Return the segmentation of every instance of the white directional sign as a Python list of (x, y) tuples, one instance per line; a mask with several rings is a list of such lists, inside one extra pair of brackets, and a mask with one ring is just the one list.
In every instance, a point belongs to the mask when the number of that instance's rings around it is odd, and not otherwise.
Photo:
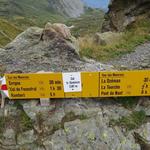
[(68, 93), (66, 92), (81, 92), (82, 91), (81, 82), (81, 73), (79, 72), (75, 72), (71, 73), (63, 73), (62, 76), (63, 74), (63, 78), (64, 92)]

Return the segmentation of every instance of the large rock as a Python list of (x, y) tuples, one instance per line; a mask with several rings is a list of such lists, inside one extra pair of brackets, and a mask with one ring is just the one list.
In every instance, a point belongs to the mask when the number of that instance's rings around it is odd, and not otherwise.
[(5, 50), (0, 51), (0, 65), (4, 65), (6, 67), (5, 71), (8, 72), (37, 72), (42, 70), (45, 71), (52, 71), (50, 72), (56, 71), (60, 72), (65, 71), (94, 71), (103, 70), (106, 68), (102, 68), (100, 63), (94, 61), (91, 63), (81, 60), (80, 56), (79, 55), (79, 48), (77, 40), (73, 37), (72, 37), (69, 29), (70, 28), (65, 25), (61, 24), (52, 24), (48, 23), (45, 27), (46, 28), (42, 29), (37, 27), (32, 27), (28, 29), (22, 33), (13, 41), (5, 47)]
[[(127, 150), (129, 149), (140, 150), (140, 146), (138, 142), (137, 144), (133, 135), (133, 131), (126, 131), (124, 127), (118, 126), (112, 126), (110, 123), (112, 119), (117, 120), (121, 117), (131, 115), (132, 111), (125, 108), (119, 104), (112, 100), (104, 99), (99, 99), (95, 100), (91, 99), (74, 99), (62, 100), (56, 99), (58, 100), (53, 100), (50, 107), (43, 107), (37, 106), (37, 104), (29, 106), (24, 103), (21, 103), (25, 112), (32, 120), (33, 125), (33, 129), (29, 129), (28, 131), (20, 132), (17, 135), (17, 144), (14, 143), (16, 135), (15, 131), (19, 128), (11, 125), (14, 121), (17, 111), (16, 109), (12, 109), (8, 116), (10, 119), (9, 115), (14, 114), (8, 122), (7, 125), (7, 130), (3, 134), (4, 138), (0, 139), (3, 143), (0, 147), (7, 147), (5, 143), (9, 143), (9, 149), (14, 150), (21, 149), (34, 150), (38, 149), (43, 150), (75, 149), (90, 149), (101, 150), (109, 150), (116, 149)], [(149, 122), (144, 124), (138, 129), (134, 131), (138, 133), (149, 142), (149, 132), (150, 126)], [(10, 109), (13, 106), (9, 106)]]
[(67, 40), (67, 39), (71, 39), (72, 38), (70, 30), (70, 28), (64, 24), (58, 23), (51, 24), (49, 21), (45, 26), (43, 33), (43, 37), (41, 37), (41, 39), (43, 38), (43, 40), (47, 40), (45, 39), (49, 40), (58, 37), (59, 39), (59, 37), (63, 38)]
[(47, 150), (49, 150), (48, 147), (49, 147), (54, 150), (64, 149), (68, 149), (68, 148), (76, 150), (77, 149), (88, 149), (102, 150), (123, 149), (121, 150), (132, 149), (134, 145), (134, 150), (140, 150), (140, 149), (139, 145), (135, 143), (134, 138), (131, 133), (127, 133), (126, 135), (120, 127), (110, 127), (108, 122), (112, 119), (119, 118), (130, 113), (131, 112), (127, 110), (120, 106), (115, 104), (112, 107), (112, 102), (109, 106), (108, 100), (105, 104), (103, 103), (93, 102), (89, 100), (84, 101), (74, 100), (67, 103), (59, 101), (59, 104), (64, 107), (62, 108), (65, 110), (67, 117), (69, 112), (72, 114), (74, 113), (76, 115), (70, 115), (71, 118), (63, 117), (66, 119), (63, 125), (64, 125), (63, 128), (60, 128), (56, 131), (54, 133), (51, 137), (45, 139), (44, 144), (47, 148)]
[(107, 13), (105, 17), (105, 21), (103, 25), (102, 31), (104, 32), (109, 31), (122, 31), (129, 25), (135, 21), (136, 21), (137, 17), (141, 16), (142, 15), (149, 16), (150, 14), (150, 10), (149, 12), (150, 6), (150, 1), (148, 0), (111, 0), (109, 7), (109, 11)]
[(96, 33), (95, 38), (95, 42), (100, 45), (106, 45), (113, 44), (118, 42), (118, 40), (120, 40), (122, 36), (122, 33), (112, 32), (106, 32), (104, 33)]
[(5, 129), (4, 135), (3, 133), (4, 139), (5, 139), (3, 144), (8, 146), (12, 145), (16, 145), (16, 141), (15, 132), (13, 129), (7, 129), (6, 131)]

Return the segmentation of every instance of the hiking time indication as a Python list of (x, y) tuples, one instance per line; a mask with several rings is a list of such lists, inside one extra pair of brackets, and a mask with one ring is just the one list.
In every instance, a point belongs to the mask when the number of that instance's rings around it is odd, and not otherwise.
[(146, 70), (141, 71), (121, 71), (99, 72), (84, 72), (62, 73), (54, 73), (20, 74), (5, 74), (6, 82), (10, 100), (11, 99), (21, 99), (44, 98), (60, 98), (83, 97), (109, 97), (132, 96), (150, 96), (150, 71)]
[(150, 94), (150, 71), (126, 71), (124, 72), (104, 72), (100, 73), (100, 97), (105, 97), (122, 96), (149, 96)]

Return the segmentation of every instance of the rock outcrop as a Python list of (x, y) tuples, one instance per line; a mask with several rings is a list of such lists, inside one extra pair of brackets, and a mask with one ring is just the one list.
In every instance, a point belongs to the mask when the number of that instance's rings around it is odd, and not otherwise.
[(56, 0), (58, 1), (54, 0), (48, 0), (49, 4), (49, 6), (55, 11), (56, 9), (58, 13), (59, 12), (61, 14), (68, 15), (66, 16), (73, 17), (78, 17), (82, 14), (84, 13), (84, 8), (85, 4), (81, 1), (83, 0)]
[[(148, 122), (143, 123), (143, 125), (137, 129), (128, 130), (124, 127), (120, 125), (112, 125), (112, 120), (119, 120), (123, 117), (129, 116), (133, 112), (113, 100), (103, 99), (99, 99), (95, 100), (91, 99), (79, 99), (57, 100), (51, 100), (51, 105), (47, 107), (43, 107), (39, 106), (36, 99), (34, 103), (31, 101), (26, 102), (22, 101), (18, 102), (14, 105), (10, 104), (6, 106), (4, 110), (0, 110), (0, 119), (1, 123), (0, 134), (0, 150), (16, 150), (20, 149), (33, 150), (62, 150), (72, 149), (76, 150), (80, 149), (99, 150), (118, 150), (116, 149), (126, 150), (128, 149), (141, 150), (142, 145), (149, 146), (150, 134), (150, 123)], [(141, 138), (135, 137), (134, 132), (138, 133)], [(144, 101), (149, 101), (149, 98)], [(132, 120), (130, 120), (132, 124)]]
[(106, 69), (111, 68), (108, 66), (106, 66), (92, 60), (92, 61), (88, 60), (88, 61), (81, 60), (80, 56), (79, 55), (79, 46), (77, 40), (71, 35), (70, 30), (66, 25), (60, 24), (53, 24), (49, 23), (44, 27), (46, 28), (42, 29), (37, 27), (32, 27), (28, 29), (22, 33), (13, 41), (5, 47), (5, 49), (0, 51), (0, 65), (4, 67), (6, 72), (14, 72), (18, 71), (25, 72), (37, 72), (42, 70), (45, 71), (56, 71), (60, 72), (65, 71), (94, 71)]
[(134, 22), (136, 21), (137, 17), (142, 16), (140, 15), (150, 16), (150, 1), (148, 0), (111, 0), (109, 7), (109, 10), (105, 16), (105, 21), (103, 25), (102, 32), (111, 31), (122, 31), (128, 26)]
[(95, 34), (94, 39), (95, 43), (100, 45), (104, 45), (102, 46), (107, 45), (117, 43), (119, 39), (120, 40), (122, 37), (122, 33), (111, 32), (110, 30), (110, 32), (98, 33)]

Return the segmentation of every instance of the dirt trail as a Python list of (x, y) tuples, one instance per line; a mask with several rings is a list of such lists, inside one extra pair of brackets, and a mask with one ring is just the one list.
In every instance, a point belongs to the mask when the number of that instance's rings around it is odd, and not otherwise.
[(150, 42), (143, 44), (139, 46), (136, 48), (135, 48), (134, 52), (132, 52), (121, 57), (121, 58), (111, 61), (108, 62), (108, 64), (110, 64), (116, 67), (116, 68), (125, 69), (149, 69), (150, 67)]

